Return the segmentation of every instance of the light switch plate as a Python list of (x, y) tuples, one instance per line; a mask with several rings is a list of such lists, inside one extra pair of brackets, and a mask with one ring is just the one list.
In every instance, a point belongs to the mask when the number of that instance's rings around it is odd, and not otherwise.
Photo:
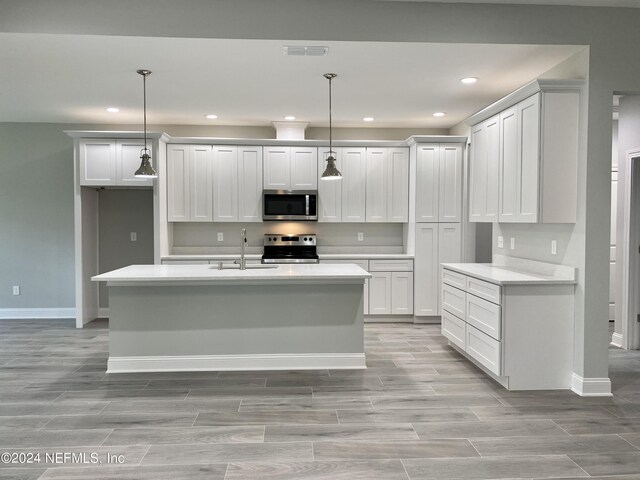
[(363, 232), (358, 232), (357, 236), (357, 240), (360, 242), (364, 241), (364, 236)]
[(515, 249), (515, 237), (510, 237), (510, 249), (513, 250)]
[(137, 240), (137, 232), (130, 232), (130, 241), (132, 242), (136, 242)]
[(497, 239), (497, 247), (500, 248), (504, 248), (504, 240), (503, 236), (498, 236)]
[(12, 291), (13, 295), (20, 295), (20, 286), (16, 286), (18, 285), (12, 287)]
[(221, 242), (222, 241), (224, 240), (224, 236), (223, 232), (218, 232), (217, 235), (217, 241)]
[(552, 255), (556, 255), (557, 253), (557, 242), (556, 240), (552, 240), (551, 243), (551, 253)]

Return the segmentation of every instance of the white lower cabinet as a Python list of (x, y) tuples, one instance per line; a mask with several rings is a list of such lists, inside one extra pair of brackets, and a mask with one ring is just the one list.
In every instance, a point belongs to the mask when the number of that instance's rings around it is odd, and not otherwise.
[(372, 272), (372, 276), (369, 280), (370, 297), (369, 314), (372, 315), (390, 315), (392, 309), (391, 305), (392, 299), (392, 295), (391, 272)]
[(391, 272), (391, 315), (409, 315), (413, 313), (413, 272)]
[(456, 271), (443, 266), (441, 291), (442, 307), (441, 332), (453, 345), (505, 387), (511, 390), (567, 389), (571, 387), (572, 370), (573, 320), (574, 285), (551, 281), (547, 284), (513, 284), (499, 285), (473, 276), (477, 271), (476, 264), (470, 264), (470, 272), (456, 266)]

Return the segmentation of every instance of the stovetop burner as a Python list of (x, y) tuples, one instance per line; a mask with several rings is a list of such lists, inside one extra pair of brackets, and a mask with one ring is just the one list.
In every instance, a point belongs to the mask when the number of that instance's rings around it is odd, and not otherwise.
[(262, 263), (319, 263), (319, 258), (316, 251), (316, 234), (287, 235), (273, 234), (265, 234), (264, 239), (264, 253), (262, 257)]

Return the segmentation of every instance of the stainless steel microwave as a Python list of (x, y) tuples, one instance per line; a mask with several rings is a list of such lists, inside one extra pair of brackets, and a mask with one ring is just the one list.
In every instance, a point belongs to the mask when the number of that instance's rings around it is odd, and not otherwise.
[(265, 190), (263, 193), (263, 220), (272, 221), (282, 220), (283, 221), (317, 221), (317, 191), (298, 191), (276, 190)]

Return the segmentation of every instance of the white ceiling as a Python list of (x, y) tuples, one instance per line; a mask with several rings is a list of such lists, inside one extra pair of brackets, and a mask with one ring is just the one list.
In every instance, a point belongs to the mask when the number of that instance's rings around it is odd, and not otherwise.
[(474, 3), (497, 4), (523, 4), (547, 5), (584, 6), (611, 7), (621, 7), (640, 8), (640, 0), (374, 0), (377, 1), (403, 1), (426, 2), (449, 3)]
[[(574, 46), (482, 45), (352, 42), (319, 42), (161, 38), (28, 34), (0, 34), (0, 120), (6, 122), (124, 123), (140, 125), (142, 109), (142, 79), (134, 70), (144, 67), (153, 71), (147, 82), (149, 124), (187, 124), (268, 125), (290, 114), (314, 126), (327, 125), (328, 84), (321, 74), (334, 71), (338, 76), (333, 83), (334, 126), (355, 126), (447, 128), (550, 69), (582, 48)], [(325, 57), (289, 57), (283, 55), (283, 45), (329, 45), (329, 55)], [(458, 80), (466, 76), (477, 76), (481, 80), (473, 86), (462, 85)], [(108, 105), (120, 108), (120, 113), (110, 114), (104, 110)], [(219, 120), (211, 121), (203, 117), (210, 112), (219, 115)], [(374, 116), (375, 122), (363, 124), (364, 116)], [(431, 115), (438, 110), (448, 115), (438, 119)]]

